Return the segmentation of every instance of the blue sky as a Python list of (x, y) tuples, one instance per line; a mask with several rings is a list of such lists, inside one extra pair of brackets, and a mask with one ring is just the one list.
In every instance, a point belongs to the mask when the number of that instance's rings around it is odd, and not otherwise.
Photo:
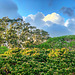
[(22, 19), (26, 22), (28, 22), (32, 25), (37, 27), (38, 28), (43, 29), (49, 32), (50, 36), (53, 37), (61, 36), (66, 35), (75, 35), (75, 0), (0, 0), (0, 18), (5, 17), (3, 16), (8, 16), (10, 18), (19, 18), (17, 17), (24, 18)]
[(60, 10), (62, 7), (68, 7), (74, 9), (75, 7), (75, 1), (73, 0), (12, 0), (17, 4), (18, 8), (18, 12), (22, 15), (20, 16), (28, 16), (29, 14), (33, 14), (33, 15), (37, 13), (37, 12), (41, 12), (45, 15), (55, 12), (59, 14), (64, 17), (65, 17), (65, 19), (69, 17), (67, 16), (62, 14)]

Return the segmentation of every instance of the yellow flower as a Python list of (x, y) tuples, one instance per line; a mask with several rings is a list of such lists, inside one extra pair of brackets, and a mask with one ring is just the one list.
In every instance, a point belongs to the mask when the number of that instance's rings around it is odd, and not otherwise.
[(50, 51), (50, 49), (47, 49), (47, 51)]

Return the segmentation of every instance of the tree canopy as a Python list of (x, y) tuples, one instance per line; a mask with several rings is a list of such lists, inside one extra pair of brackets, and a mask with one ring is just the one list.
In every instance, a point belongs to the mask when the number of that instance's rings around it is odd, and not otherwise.
[(0, 19), (0, 34), (1, 32), (0, 37), (0, 47), (1, 45), (5, 45), (9, 48), (13, 48), (16, 47), (25, 48), (27, 45), (27, 47), (33, 44), (37, 45), (42, 43), (46, 40), (47, 40), (49, 36), (48, 32), (47, 32), (43, 30), (38, 29), (34, 26), (32, 26), (28, 23), (27, 23), (21, 19), (20, 18), (16, 19), (10, 19), (7, 17), (2, 17), (4, 18)]

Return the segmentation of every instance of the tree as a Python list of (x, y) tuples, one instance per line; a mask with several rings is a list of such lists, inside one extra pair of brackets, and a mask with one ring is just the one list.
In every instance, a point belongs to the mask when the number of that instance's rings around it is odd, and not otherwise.
[(33, 44), (37, 45), (43, 43), (45, 39), (46, 41), (49, 35), (48, 32), (47, 32), (43, 30), (38, 29), (34, 26), (32, 26), (28, 23), (26, 23), (21, 19), (20, 18), (16, 19), (10, 19), (7, 17), (2, 17), (4, 18), (0, 19), (0, 34), (1, 32), (0, 37), (0, 45), (4, 43), (7, 43), (9, 48), (14, 47), (24, 48), (29, 46)]
[(45, 39), (46, 41), (49, 37), (49, 36), (48, 32), (47, 32), (43, 30), (41, 30), (41, 35), (43, 43)]
[(16, 31), (14, 26), (10, 25), (10, 30), (9, 28), (6, 32), (6, 41), (8, 42), (8, 46), (11, 47), (17, 47), (18, 42), (17, 41), (18, 37), (16, 33), (18, 32)]
[(8, 24), (9, 23), (7, 23), (1, 19), (0, 22), (0, 47), (1, 45), (1, 44), (5, 42), (5, 38), (6, 28)]

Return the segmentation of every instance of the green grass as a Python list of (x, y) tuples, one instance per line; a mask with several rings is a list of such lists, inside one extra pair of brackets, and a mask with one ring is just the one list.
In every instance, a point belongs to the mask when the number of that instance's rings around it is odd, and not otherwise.
[(8, 51), (8, 48), (4, 46), (2, 47), (0, 47), (0, 54), (2, 54), (6, 51)]

